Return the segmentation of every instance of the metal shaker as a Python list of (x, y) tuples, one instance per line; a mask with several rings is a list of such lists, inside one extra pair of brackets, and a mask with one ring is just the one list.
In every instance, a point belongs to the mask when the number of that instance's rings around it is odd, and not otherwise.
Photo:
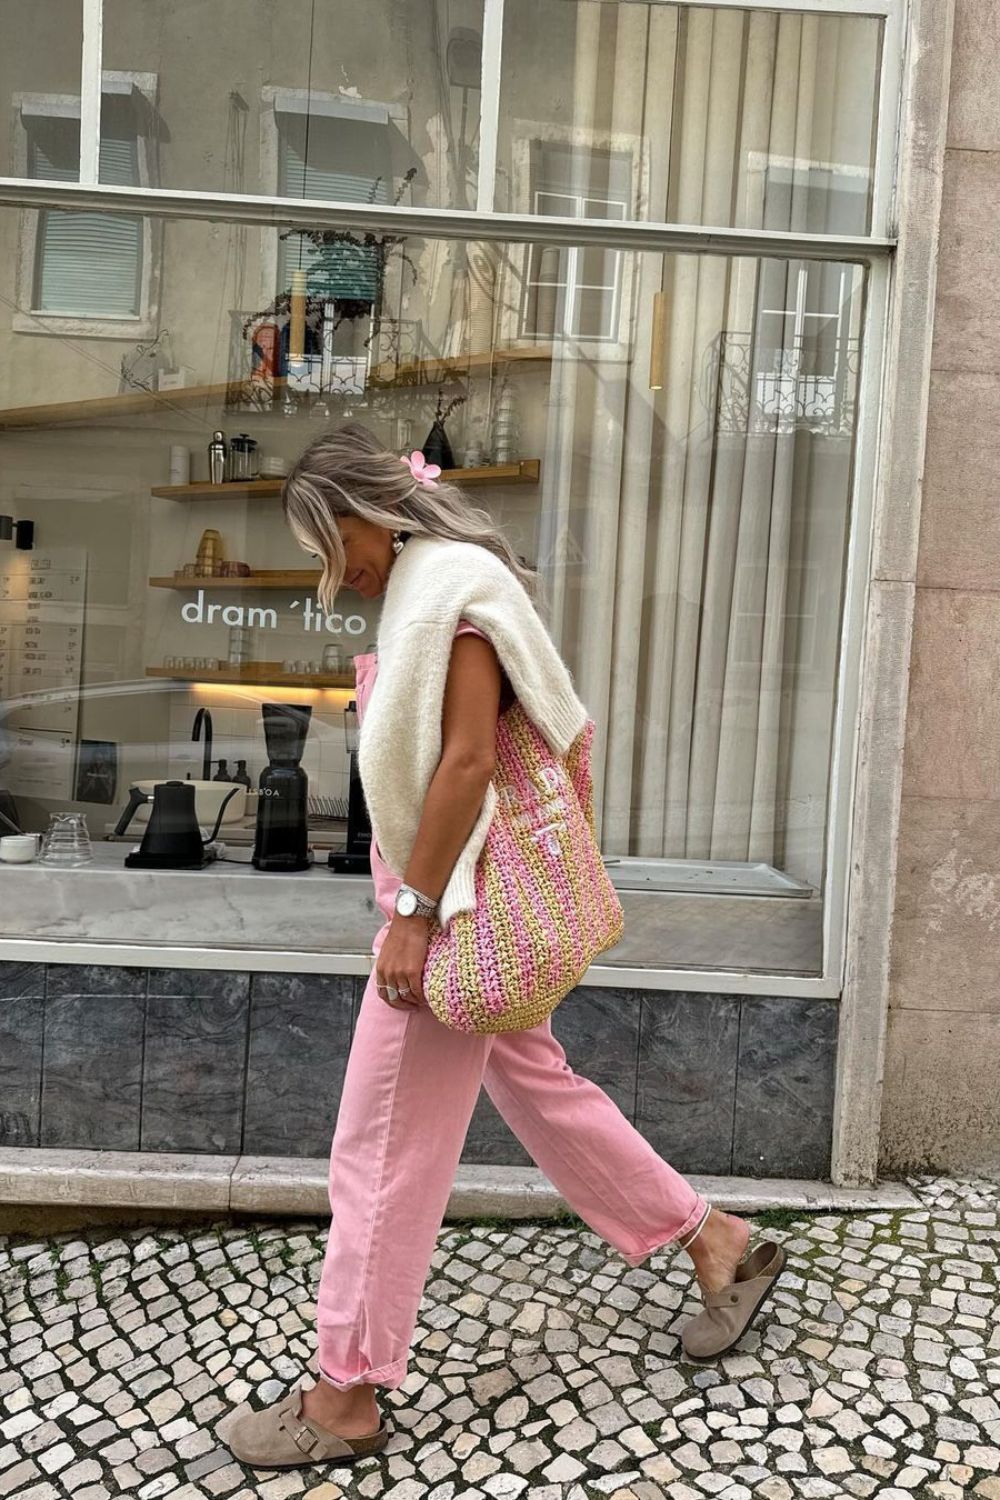
[(209, 481), (214, 484), (225, 482), (226, 477), (228, 454), (228, 449), (225, 435), (222, 430), (218, 430), (213, 433), (212, 439), (208, 447), (209, 469)]

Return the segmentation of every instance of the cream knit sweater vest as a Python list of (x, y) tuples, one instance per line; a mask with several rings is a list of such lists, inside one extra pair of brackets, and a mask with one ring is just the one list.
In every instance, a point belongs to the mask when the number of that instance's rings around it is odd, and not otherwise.
[[(556, 752), (564, 755), (588, 721), (587, 708), (576, 694), (570, 674), (524, 586), (497, 556), (477, 544), (414, 534), (405, 543), (389, 571), (377, 636), (378, 671), (359, 734), (358, 767), (374, 837), (387, 866), (402, 879), (413, 847), (427, 790), (440, 759), (443, 698), (454, 632), (462, 616), (488, 635), (524, 710)], [(456, 912), (475, 908), (474, 871), (498, 798), (491, 782), (476, 821), (457, 859), (440, 900), (438, 918), (443, 926)]]

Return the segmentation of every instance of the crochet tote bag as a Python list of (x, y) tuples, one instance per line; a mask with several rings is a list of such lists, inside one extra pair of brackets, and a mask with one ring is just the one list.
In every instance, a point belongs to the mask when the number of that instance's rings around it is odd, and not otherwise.
[(590, 755), (595, 723), (589, 718), (564, 757), (557, 755), (517, 701), (498, 720), (494, 782), (498, 801), (474, 870), (475, 910), (457, 912), (444, 927), (432, 920), (422, 980), (424, 996), (434, 1016), (454, 1030), (490, 1033), (531, 1028), (545, 1019), (578, 982), (595, 957), (621, 939), (624, 914), (616, 890), (601, 859), (594, 828)]

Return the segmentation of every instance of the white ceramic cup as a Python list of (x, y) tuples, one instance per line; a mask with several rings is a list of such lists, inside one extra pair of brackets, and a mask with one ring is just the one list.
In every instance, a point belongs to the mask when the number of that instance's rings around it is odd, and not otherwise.
[(29, 833), (27, 834), (0, 836), (0, 860), (9, 863), (24, 863), (33, 861), (40, 851), (43, 836), (39, 833)]

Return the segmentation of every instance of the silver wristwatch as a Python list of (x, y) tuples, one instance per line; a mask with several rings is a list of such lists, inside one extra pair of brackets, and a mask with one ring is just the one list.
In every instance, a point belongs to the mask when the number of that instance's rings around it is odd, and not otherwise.
[(393, 909), (402, 916), (410, 916), (414, 915), (427, 916), (433, 915), (438, 906), (438, 901), (431, 899), (408, 884), (402, 883), (397, 893)]

